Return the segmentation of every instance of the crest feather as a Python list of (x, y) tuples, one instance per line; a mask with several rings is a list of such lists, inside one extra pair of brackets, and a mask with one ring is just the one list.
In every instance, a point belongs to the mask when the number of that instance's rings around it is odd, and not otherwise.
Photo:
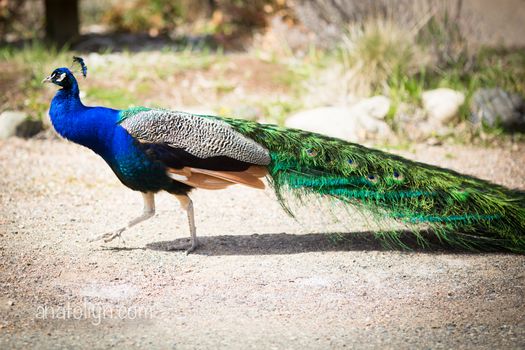
[(76, 64), (77, 64), (80, 66), (82, 74), (84, 77), (84, 79), (87, 75), (87, 67), (84, 62), (84, 61), (81, 57), (75, 56), (73, 56), (73, 65)]

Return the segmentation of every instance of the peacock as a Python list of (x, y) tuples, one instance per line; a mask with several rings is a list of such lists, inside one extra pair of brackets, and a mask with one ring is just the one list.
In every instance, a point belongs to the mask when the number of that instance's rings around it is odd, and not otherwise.
[[(146, 107), (133, 107), (125, 110), (84, 106), (79, 96), (79, 85), (73, 73), (74, 68), (56, 68), (43, 82), (52, 83), (60, 87), (52, 100), (49, 115), (56, 132), (66, 139), (87, 147), (103, 158), (121, 182), (130, 189), (141, 192), (145, 204), (142, 214), (119, 229), (95, 237), (89, 241), (101, 240), (108, 242), (118, 237), (126, 230), (154, 216), (155, 210), (154, 195), (162, 190), (174, 195), (187, 213), (191, 243), (175, 245), (169, 249), (183, 249), (188, 253), (198, 248), (193, 203), (188, 194), (195, 189), (220, 190), (238, 183), (256, 189), (264, 189), (267, 182), (274, 190), (277, 198), (284, 210), (293, 215), (288, 202), (290, 198), (310, 196), (330, 199), (346, 207), (365, 212), (375, 220), (393, 219), (400, 223), (424, 245), (428, 242), (422, 231), (430, 231), (442, 242), (471, 249), (481, 250), (498, 248), (525, 254), (525, 193), (446, 169), (416, 162), (391, 154), (320, 134), (251, 121)], [(398, 230), (381, 230), (376, 235), (390, 242), (400, 242)], [(74, 56), (74, 61), (85, 79), (87, 68), (82, 58)]]

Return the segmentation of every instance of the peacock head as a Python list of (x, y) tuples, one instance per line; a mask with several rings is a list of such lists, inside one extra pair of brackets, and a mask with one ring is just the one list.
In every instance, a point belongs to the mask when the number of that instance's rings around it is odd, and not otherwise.
[(66, 89), (71, 88), (76, 82), (75, 78), (71, 71), (67, 68), (63, 67), (64, 68), (58, 68), (53, 71), (51, 75), (45, 78), (42, 82), (45, 83), (52, 83)]
[[(63, 67), (62, 68), (58, 68), (53, 71), (51, 75), (43, 79), (42, 83), (52, 83), (57, 85), (65, 89), (69, 89), (73, 87), (77, 84), (76, 80), (73, 74), (69, 68)], [(73, 65), (77, 65), (79, 66), (83, 76), (86, 77), (87, 73), (87, 68), (82, 58), (73, 56)]]

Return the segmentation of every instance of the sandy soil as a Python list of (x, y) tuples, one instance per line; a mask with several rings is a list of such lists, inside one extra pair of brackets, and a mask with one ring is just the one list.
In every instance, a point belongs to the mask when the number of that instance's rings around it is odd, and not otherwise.
[[(165, 250), (169, 242), (186, 239), (188, 233), (185, 214), (179, 210), (177, 201), (166, 194), (157, 195), (157, 216), (125, 234), (125, 242), (116, 240), (108, 244), (86, 243), (87, 238), (118, 227), (141, 212), (141, 196), (123, 187), (100, 159), (89, 151), (63, 141), (11, 139), (0, 144), (0, 348), (152, 348), (175, 349), (202, 348), (303, 348), (525, 348), (525, 256), (502, 253), (479, 254), (440, 249), (408, 252), (384, 249), (366, 233), (366, 225), (353, 216), (345, 223), (335, 223), (330, 215), (315, 206), (308, 207), (299, 214), (299, 222), (287, 217), (275, 202), (271, 191), (262, 192), (240, 187), (217, 192), (195, 192), (193, 196), (197, 215), (197, 228), (204, 246), (193, 255)], [(512, 187), (525, 188), (525, 145), (515, 145), (506, 149), (485, 149), (457, 146), (438, 147), (418, 146), (415, 153), (404, 153), (408, 157), (449, 167)], [(334, 232), (343, 232), (348, 239), (341, 242), (334, 241)]]

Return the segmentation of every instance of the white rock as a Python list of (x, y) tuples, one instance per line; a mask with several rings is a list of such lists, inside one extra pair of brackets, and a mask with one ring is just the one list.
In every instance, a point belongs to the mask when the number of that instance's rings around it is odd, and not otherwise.
[(215, 111), (210, 108), (205, 107), (201, 106), (182, 106), (180, 107), (176, 107), (175, 110), (180, 111), (187, 113), (202, 115), (209, 115), (207, 116), (218, 115)]
[(299, 112), (289, 117), (285, 122), (285, 126), (323, 134), (329, 136), (351, 141), (358, 141), (358, 137), (359, 122), (352, 113), (350, 109), (342, 107), (320, 107)]
[(385, 137), (389, 135), (391, 130), (387, 123), (381, 120), (377, 119), (365, 114), (363, 114), (358, 117), (359, 124), (362, 130), (366, 131), (367, 135), (372, 136), (381, 137)]
[(460, 106), (464, 103), (465, 97), (463, 93), (451, 89), (441, 88), (440, 89), (430, 90), (423, 93), (422, 98), (423, 106), (428, 115), (431, 120), (436, 121), (443, 124), (451, 121), (457, 116)]
[(370, 116), (371, 117), (382, 120), (385, 118), (390, 108), (390, 99), (382, 95), (378, 95), (370, 98), (364, 99), (355, 104), (351, 108), (353, 113)]
[(341, 107), (322, 107), (299, 112), (286, 119), (285, 126), (323, 134), (329, 136), (338, 138), (352, 142), (358, 142), (370, 137), (385, 137), (390, 135), (390, 127), (385, 122), (370, 115), (370, 113), (366, 113), (367, 109), (361, 105), (349, 108)]
[(0, 114), (0, 140), (6, 139), (17, 134), (17, 129), (20, 125), (24, 123), (27, 118), (27, 114), (23, 112), (15, 111), (5, 111)]

